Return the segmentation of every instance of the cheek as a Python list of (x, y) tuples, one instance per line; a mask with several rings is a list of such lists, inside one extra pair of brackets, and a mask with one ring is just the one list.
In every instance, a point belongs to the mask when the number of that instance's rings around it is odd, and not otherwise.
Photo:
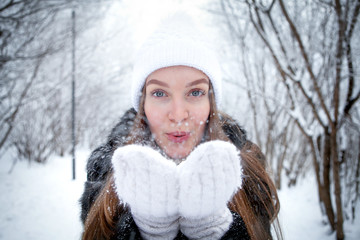
[(193, 117), (196, 123), (196, 125), (205, 125), (210, 113), (210, 109), (209, 105), (206, 104), (206, 105), (200, 108), (198, 108), (194, 111), (193, 112)]
[(144, 107), (145, 114), (146, 116), (151, 129), (155, 131), (164, 123), (164, 119), (165, 113), (160, 109), (157, 107), (155, 107), (151, 104), (145, 104)]

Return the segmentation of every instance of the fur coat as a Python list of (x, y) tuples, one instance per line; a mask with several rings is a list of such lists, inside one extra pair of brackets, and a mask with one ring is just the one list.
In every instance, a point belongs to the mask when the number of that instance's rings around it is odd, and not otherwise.
[[(81, 208), (81, 219), (84, 224), (88, 213), (93, 203), (105, 185), (108, 173), (111, 171), (112, 167), (111, 159), (114, 151), (119, 147), (124, 145), (127, 140), (127, 137), (132, 127), (136, 112), (134, 109), (129, 109), (123, 116), (120, 121), (112, 130), (105, 144), (94, 150), (88, 160), (87, 167), (87, 180), (85, 183), (84, 191), (80, 200)], [(116, 224), (116, 233), (114, 239), (141, 239), (139, 231), (130, 213), (128, 212), (121, 216)], [(224, 123), (223, 130), (236, 147), (240, 149), (242, 148), (247, 140), (245, 131), (234, 121), (229, 118), (223, 118)], [(228, 232), (220, 239), (250, 239), (245, 225), (241, 216), (232, 211), (233, 221)], [(184, 239), (188, 239), (180, 231), (175, 239), (179, 240)]]

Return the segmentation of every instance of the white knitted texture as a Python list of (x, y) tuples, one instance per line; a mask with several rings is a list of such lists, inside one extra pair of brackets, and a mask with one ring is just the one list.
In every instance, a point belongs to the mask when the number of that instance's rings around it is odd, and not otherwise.
[(200, 145), (178, 166), (173, 162), (165, 158), (158, 152), (149, 147), (130, 145), (119, 148), (115, 151), (112, 160), (116, 193), (121, 200), (129, 205), (135, 221), (143, 238), (148, 240), (157, 239), (174, 239), (180, 229), (189, 239), (218, 239), (228, 230), (233, 218), (227, 206), (228, 202), (241, 186), (242, 182), (242, 171), (238, 149), (233, 144), (222, 141), (211, 141)]
[(187, 218), (181, 218), (180, 220), (181, 230), (184, 235), (188, 236), (189, 239), (204, 240), (215, 240), (219, 239), (228, 231), (233, 220), (232, 215), (229, 209), (225, 208), (219, 212), (207, 217), (191, 219)]
[(176, 174), (176, 164), (166, 159), (158, 152), (149, 147), (133, 145), (129, 145), (117, 149), (114, 153), (112, 160), (114, 171), (114, 178), (117, 194), (125, 203), (129, 204), (132, 212), (147, 218), (156, 217), (163, 218), (175, 216), (178, 214), (178, 184)]
[(204, 34), (196, 27), (195, 23), (190, 16), (178, 13), (162, 22), (154, 33), (147, 39), (139, 50), (135, 62), (133, 72), (132, 91), (131, 89), (133, 107), (138, 110), (141, 94), (145, 81), (149, 74), (161, 68), (180, 65), (193, 67), (202, 71), (208, 76), (213, 86), (216, 103), (220, 106), (221, 98), (221, 69), (214, 48)]
[(146, 218), (141, 215), (133, 214), (134, 221), (138, 227), (140, 232), (143, 239), (148, 240), (173, 240), (177, 235), (179, 231), (179, 218), (176, 216), (172, 217), (160, 218), (156, 217)]
[(226, 142), (217, 140), (204, 143), (200, 145), (188, 156), (187, 160), (178, 165), (180, 190), (179, 195), (179, 212), (182, 217), (195, 219), (210, 216), (222, 209), (227, 208), (227, 203), (236, 192), (241, 188), (242, 180), (242, 171), (238, 149), (233, 144)]

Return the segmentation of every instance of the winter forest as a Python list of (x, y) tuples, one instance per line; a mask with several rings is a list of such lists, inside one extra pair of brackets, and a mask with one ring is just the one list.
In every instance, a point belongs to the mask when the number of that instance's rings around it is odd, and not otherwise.
[[(82, 227), (80, 223), (78, 200), (83, 190), (86, 160), (93, 149), (105, 142), (108, 134), (124, 112), (131, 107), (129, 92), (134, 54), (142, 41), (163, 17), (179, 9), (188, 11), (215, 39), (222, 65), (224, 99), (220, 109), (236, 119), (246, 130), (249, 138), (261, 147), (267, 158), (269, 169), (280, 195), (280, 222), (285, 239), (360, 239), (360, 0), (203, 0), (199, 1), (181, 0), (1, 0), (0, 6), (0, 188), (2, 193), (0, 199), (0, 239), (64, 239), (79, 238)], [(76, 154), (76, 180), (72, 180), (72, 146), (74, 140)], [(72, 207), (63, 207), (62, 203), (69, 203)], [(42, 229), (40, 236), (35, 229)]]

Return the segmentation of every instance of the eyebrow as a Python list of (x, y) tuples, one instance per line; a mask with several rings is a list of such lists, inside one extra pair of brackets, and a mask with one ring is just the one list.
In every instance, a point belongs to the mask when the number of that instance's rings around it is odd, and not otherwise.
[(203, 79), (199, 79), (191, 82), (186, 85), (186, 87), (189, 87), (203, 83), (208, 84), (209, 84), (209, 80), (205, 78), (201, 78)]
[[(185, 87), (189, 87), (200, 84), (205, 83), (205, 84), (209, 84), (209, 80), (205, 78), (203, 78), (201, 79), (195, 80), (187, 84)], [(156, 79), (152, 79), (150, 80), (146, 83), (146, 87), (152, 84), (156, 84), (161, 86), (169, 88), (169, 85), (167, 83), (160, 81)]]
[(156, 79), (153, 79), (149, 80), (146, 84), (146, 86), (148, 86), (152, 84), (156, 84), (161, 86), (169, 88), (169, 85), (167, 83), (160, 81)]

